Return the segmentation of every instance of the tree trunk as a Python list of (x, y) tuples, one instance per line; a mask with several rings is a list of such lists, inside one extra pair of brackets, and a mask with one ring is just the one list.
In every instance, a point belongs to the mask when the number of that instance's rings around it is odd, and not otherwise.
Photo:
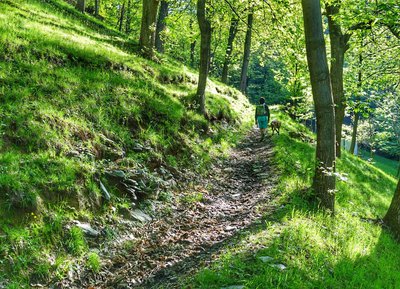
[(194, 67), (195, 65), (195, 49), (197, 42), (195, 39), (191, 44), (190, 47), (190, 63), (191, 67)]
[[(360, 116), (360, 112), (356, 111), (355, 112), (353, 127), (352, 138), (351, 142), (350, 151), (351, 154), (354, 154), (355, 147), (357, 139), (357, 137), (358, 125)], [(361, 53), (359, 56), (359, 64), (358, 81), (357, 86), (360, 91), (362, 87), (362, 66), (363, 58)], [(358, 95), (356, 100), (357, 104), (356, 105), (360, 103), (358, 103), (360, 100)], [(356, 106), (356, 110), (358, 109)]]
[(131, 8), (132, 10), (131, 4), (131, 0), (128, 0), (126, 12), (126, 16), (125, 29), (125, 33), (128, 34), (130, 33), (131, 29), (130, 30), (131, 22)]
[(161, 1), (159, 14), (157, 24), (156, 35), (155, 46), (158, 52), (163, 53), (164, 53), (164, 42), (162, 38), (162, 33), (165, 29), (166, 25), (165, 20), (168, 15), (168, 10), (169, 2), (164, 0), (162, 1)]
[(399, 181), (393, 198), (390, 207), (383, 220), (384, 222), (390, 229), (395, 235), (397, 239), (400, 239), (400, 181)]
[(357, 111), (354, 116), (354, 121), (353, 125), (352, 138), (350, 148), (350, 153), (353, 154), (354, 154), (356, 142), (357, 140), (357, 134), (358, 126), (360, 115), (359, 111), (358, 113)]
[(76, 6), (76, 10), (77, 8), (80, 12), (85, 13), (85, 8), (86, 4), (85, 0), (78, 0)]
[(336, 155), (339, 159), (341, 155), (342, 126), (345, 114), (346, 101), (344, 96), (343, 85), (343, 73), (344, 55), (348, 48), (348, 43), (350, 36), (349, 34), (343, 34), (340, 26), (333, 18), (338, 15), (340, 7), (340, 0), (328, 5), (327, 3), (326, 8), (328, 20), (330, 41), (331, 45), (331, 67), (330, 74), (333, 98), (335, 105), (335, 114), (336, 136)]
[(229, 65), (231, 61), (231, 56), (233, 48), (233, 43), (237, 32), (238, 24), (239, 20), (235, 17), (234, 16), (231, 20), (230, 28), (229, 33), (227, 47), (224, 62), (221, 80), (223, 83), (227, 84), (228, 80), (228, 75)]
[(242, 68), (241, 72), (240, 91), (244, 93), (246, 92), (247, 88), (247, 75), (250, 58), (251, 42), (252, 33), (253, 17), (253, 12), (251, 9), (248, 15), (247, 29), (244, 48), (244, 54)]
[(99, 15), (100, 7), (100, 0), (95, 0), (95, 10), (94, 12), (96, 17), (99, 17), (100, 13)]
[(400, 158), (399, 156), (399, 160), (397, 174), (396, 173), (397, 177), (400, 177)]
[(123, 22), (125, 14), (125, 1), (124, 1), (121, 8), (120, 12), (119, 23), (119, 31), (122, 32), (123, 24)]
[(143, 0), (142, 18), (141, 25), (141, 31), (140, 35), (139, 44), (140, 50), (143, 56), (150, 59), (154, 58), (154, 53), (156, 22), (159, 0)]
[(313, 187), (322, 207), (334, 214), (335, 194), (335, 177), (334, 173), (335, 169), (335, 123), (334, 106), (331, 88), (329, 72), (326, 55), (326, 49), (323, 34), (320, 0), (302, 0), (303, 15), (305, 32), (307, 57), (317, 120), (317, 134), (316, 163), (315, 174), (313, 183)]
[(205, 98), (205, 93), (210, 62), (211, 42), (211, 32), (212, 34), (211, 23), (207, 17), (206, 0), (197, 0), (197, 17), (200, 29), (201, 34), (200, 57), (199, 79), (198, 83), (197, 94), (196, 93), (199, 106), (199, 112), (204, 115), (206, 115)]

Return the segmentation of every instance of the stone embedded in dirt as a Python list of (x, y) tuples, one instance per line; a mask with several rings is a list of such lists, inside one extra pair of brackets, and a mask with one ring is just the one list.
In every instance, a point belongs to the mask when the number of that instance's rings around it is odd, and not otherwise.
[(230, 232), (228, 231), (232, 231), (236, 229), (236, 227), (234, 226), (228, 226), (230, 225), (226, 226), (224, 230)]
[(260, 259), (262, 262), (267, 263), (272, 261), (273, 259), (274, 261), (274, 258), (269, 256), (261, 256), (257, 258)]
[(274, 268), (276, 268), (282, 271), (286, 269), (286, 266), (283, 264), (271, 264), (270, 266)]
[(100, 234), (100, 232), (92, 228), (90, 224), (86, 223), (81, 223), (78, 221), (76, 221), (76, 226), (80, 228), (84, 233), (86, 235), (93, 237), (98, 237)]
[(241, 199), (240, 198), (241, 194), (239, 193), (237, 194), (231, 195), (231, 198), (235, 200)]
[(151, 221), (152, 221), (152, 217), (149, 216), (149, 215), (138, 209), (134, 209), (131, 214), (133, 218), (143, 223), (145, 223)]
[(110, 201), (111, 197), (108, 191), (102, 182), (100, 181), (99, 183), (102, 194), (102, 195), (104, 198), (105, 199), (108, 201)]

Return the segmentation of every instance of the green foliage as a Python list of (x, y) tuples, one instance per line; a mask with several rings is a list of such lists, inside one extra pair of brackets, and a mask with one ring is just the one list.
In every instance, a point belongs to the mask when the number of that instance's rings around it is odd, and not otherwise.
[(86, 266), (95, 273), (97, 273), (100, 271), (101, 267), (101, 262), (100, 258), (98, 254), (94, 252), (92, 252), (88, 254)]
[[(77, 12), (75, 8), (61, 0), (30, 1), (1, 1), (0, 6), (0, 107), (0, 265), (0, 283), (7, 279), (8, 288), (27, 288), (28, 284), (45, 283), (54, 277), (58, 280), (65, 277), (75, 263), (82, 264), (97, 273), (101, 265), (98, 254), (88, 252), (88, 243), (80, 229), (71, 225), (71, 220), (101, 220), (109, 211), (102, 203), (98, 177), (110, 169), (134, 170), (140, 168), (146, 175), (148, 196), (158, 185), (152, 171), (156, 166), (193, 169), (204, 172), (214, 157), (226, 155), (230, 147), (236, 143), (248, 126), (252, 112), (246, 98), (234, 89), (210, 81), (208, 99), (209, 119), (197, 114), (192, 100), (195, 93), (196, 73), (166, 56), (157, 64), (134, 55), (136, 45), (123, 34), (108, 28), (108, 24), (114, 24), (117, 16), (110, 13), (117, 1), (102, 1), (101, 14), (107, 17), (105, 22)], [(112, 206), (119, 207), (130, 202), (113, 186), (109, 186)], [(159, 197), (168, 199), (170, 195), (166, 192)], [(132, 19), (132, 29), (138, 20)], [(108, 231), (108, 238), (112, 238), (112, 231)], [(88, 1), (89, 9), (94, 1)]]
[[(338, 171), (342, 180), (338, 180), (336, 196), (337, 215), (332, 218), (318, 211), (313, 196), (309, 190), (311, 184), (314, 167), (314, 146), (289, 136), (289, 132), (301, 132), (311, 139), (314, 137), (303, 127), (280, 113), (279, 118), (283, 123), (281, 135), (273, 137), (275, 145), (275, 159), (281, 172), (279, 183), (276, 189), (278, 209), (272, 217), (268, 217), (263, 225), (255, 232), (245, 233), (233, 244), (226, 249), (218, 260), (211, 267), (202, 269), (195, 277), (186, 281), (193, 288), (219, 288), (234, 285), (242, 285), (246, 288), (381, 288), (387, 287), (396, 288), (400, 286), (400, 279), (397, 272), (400, 268), (399, 257), (399, 245), (392, 236), (374, 220), (377, 216), (382, 217), (388, 208), (395, 186), (395, 179), (362, 160), (346, 153), (338, 161)], [(280, 269), (274, 265), (284, 264), (285, 269)]]

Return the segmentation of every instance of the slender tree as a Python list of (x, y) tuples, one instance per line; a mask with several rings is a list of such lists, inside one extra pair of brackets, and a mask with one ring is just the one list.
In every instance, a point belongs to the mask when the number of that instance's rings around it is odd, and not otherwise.
[(100, 0), (95, 0), (95, 10), (94, 12), (96, 17), (99, 17), (100, 13), (99, 10), (100, 12)]
[(78, 0), (76, 6), (76, 7), (80, 12), (85, 13), (86, 1), (84, 0)]
[(164, 53), (164, 42), (162, 38), (162, 32), (165, 30), (166, 26), (165, 20), (168, 15), (169, 2), (165, 0), (163, 0), (160, 5), (160, 9), (158, 17), (156, 33), (155, 46), (158, 52), (163, 53)]
[(141, 25), (141, 30), (139, 42), (139, 46), (142, 53), (144, 57), (150, 58), (154, 58), (155, 33), (158, 8), (160, 0), (143, 0), (142, 18)]
[(228, 82), (228, 74), (229, 66), (231, 61), (231, 57), (233, 49), (233, 44), (237, 31), (239, 20), (237, 17), (232, 17), (229, 30), (228, 41), (225, 56), (221, 80), (224, 84)]
[(128, 34), (130, 33), (131, 29), (131, 19), (132, 21), (131, 11), (132, 9), (131, 0), (128, 0), (126, 12), (126, 16), (125, 29), (125, 33)]
[(334, 173), (335, 167), (335, 123), (334, 106), (331, 88), (329, 71), (327, 61), (325, 44), (323, 34), (321, 7), (319, 0), (302, 0), (303, 16), (305, 33), (307, 56), (317, 121), (317, 135), (316, 164), (313, 187), (322, 207), (328, 210), (333, 214), (334, 212), (335, 194), (335, 177)]
[(241, 72), (240, 91), (244, 93), (246, 92), (247, 88), (247, 77), (249, 64), (250, 60), (251, 40), (252, 36), (253, 16), (253, 10), (254, 9), (250, 8), (248, 15), (247, 27), (246, 38), (245, 37), (244, 51), (242, 67)]
[(340, 158), (341, 152), (342, 126), (345, 114), (346, 100), (344, 95), (343, 82), (343, 69), (345, 52), (349, 49), (348, 42), (350, 38), (350, 34), (344, 34), (340, 25), (334, 18), (339, 15), (341, 0), (337, 0), (326, 5), (327, 16), (328, 20), (329, 32), (331, 48), (331, 59), (330, 74), (333, 98), (335, 105), (335, 115), (336, 137), (336, 156)]
[[(361, 114), (360, 109), (360, 96), (357, 96), (356, 102), (356, 106), (354, 110), (354, 117), (352, 135), (350, 150), (349, 150), (351, 154), (354, 154), (356, 145), (357, 137), (358, 126)], [(358, 90), (357, 94), (361, 93), (362, 85), (362, 66), (363, 58), (361, 53), (360, 52), (359, 59), (359, 64), (358, 79), (357, 86)]]
[(207, 5), (206, 0), (197, 0), (197, 17), (200, 29), (201, 36), (200, 53), (200, 59), (199, 78), (197, 92), (197, 98), (199, 105), (199, 112), (206, 116), (205, 97), (205, 92), (206, 88), (210, 62), (211, 40), (212, 31), (210, 19), (207, 16)]
[(125, 1), (124, 1), (120, 9), (120, 16), (118, 21), (119, 25), (119, 31), (122, 32), (123, 25), (125, 14)]

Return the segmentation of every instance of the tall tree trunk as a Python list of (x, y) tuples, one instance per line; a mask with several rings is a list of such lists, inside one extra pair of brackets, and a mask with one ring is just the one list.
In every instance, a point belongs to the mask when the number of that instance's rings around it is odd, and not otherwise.
[(247, 77), (248, 69), (250, 58), (251, 43), (252, 33), (253, 17), (253, 13), (252, 8), (249, 12), (248, 16), (247, 29), (244, 48), (244, 52), (242, 68), (241, 72), (240, 91), (244, 93), (246, 92), (247, 88)]
[(123, 24), (123, 22), (125, 14), (125, 1), (124, 1), (121, 8), (120, 12), (119, 23), (119, 31), (122, 32)]
[(348, 48), (348, 42), (350, 38), (350, 34), (343, 34), (340, 25), (333, 18), (339, 14), (340, 4), (341, 0), (336, 0), (331, 4), (327, 4), (326, 8), (328, 20), (329, 32), (331, 47), (331, 65), (330, 74), (333, 98), (335, 105), (335, 114), (336, 136), (336, 155), (339, 159), (341, 155), (342, 124), (344, 119), (346, 102), (343, 89), (343, 73), (344, 55)]
[(238, 24), (239, 20), (235, 17), (234, 16), (231, 20), (230, 28), (229, 33), (227, 46), (226, 51), (223, 68), (222, 73), (221, 81), (226, 84), (228, 81), (228, 73), (229, 67), (231, 60), (231, 56), (233, 48), (233, 43), (237, 32)]
[(199, 79), (198, 83), (197, 94), (196, 93), (199, 106), (199, 112), (206, 116), (205, 97), (205, 93), (209, 68), (210, 61), (211, 43), (211, 34), (212, 32), (211, 23), (207, 16), (206, 0), (197, 0), (197, 17), (200, 29), (201, 34), (200, 57)]
[(86, 4), (85, 0), (78, 0), (76, 6), (76, 10), (77, 8), (80, 12), (85, 13), (85, 8)]
[(383, 220), (385, 224), (389, 227), (394, 234), (395, 234), (396, 238), (400, 239), (400, 181), (399, 181), (393, 198), (390, 206)]
[(155, 46), (158, 52), (163, 53), (164, 53), (164, 42), (162, 38), (162, 33), (165, 29), (166, 25), (165, 20), (168, 15), (168, 11), (169, 3), (168, 1), (162, 0), (160, 5), (160, 9), (158, 17), (157, 25), (156, 34)]
[(360, 113), (359, 112), (355, 112), (354, 116), (354, 120), (352, 134), (352, 138), (350, 148), (350, 153), (353, 154), (354, 154), (356, 142), (357, 140), (357, 134), (358, 126), (360, 115)]
[[(353, 128), (352, 137), (350, 149), (350, 154), (354, 154), (355, 147), (357, 139), (357, 135), (359, 119), (361, 115), (362, 114), (358, 111), (359, 107), (360, 98), (361, 97), (357, 96), (354, 118)], [(358, 81), (357, 85), (359, 92), (356, 93), (360, 93), (360, 91), (362, 87), (362, 66), (363, 58), (361, 53), (359, 56), (359, 64)]]
[(125, 33), (128, 34), (130, 33), (131, 29), (130, 30), (131, 22), (131, 8), (132, 10), (131, 4), (131, 0), (128, 0), (126, 12), (126, 16), (125, 29)]
[(195, 50), (197, 42), (198, 41), (194, 40), (193, 41), (190, 46), (190, 63), (191, 67), (194, 67), (195, 65)]
[(305, 32), (307, 57), (311, 81), (317, 121), (317, 137), (316, 160), (315, 177), (314, 175), (313, 187), (322, 207), (334, 214), (335, 194), (335, 175), (333, 174), (335, 170), (335, 123), (334, 106), (331, 88), (329, 72), (326, 55), (326, 49), (323, 34), (321, 8), (319, 0), (302, 0), (303, 15)]
[(140, 49), (143, 56), (150, 59), (154, 58), (155, 33), (157, 13), (158, 10), (159, 0), (143, 0), (142, 18), (141, 25), (141, 31), (140, 35), (139, 44)]
[(99, 17), (100, 13), (99, 15), (100, 7), (100, 0), (95, 0), (95, 10), (94, 12), (96, 17)]

